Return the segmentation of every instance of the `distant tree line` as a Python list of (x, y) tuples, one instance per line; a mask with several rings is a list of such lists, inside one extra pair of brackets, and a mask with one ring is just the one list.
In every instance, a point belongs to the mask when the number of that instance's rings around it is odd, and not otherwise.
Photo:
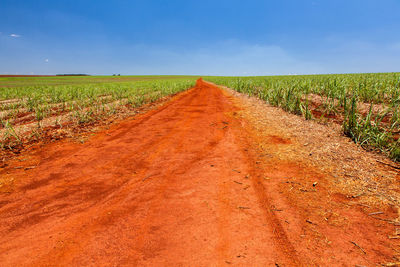
[(56, 76), (90, 76), (92, 75), (86, 74), (56, 74)]

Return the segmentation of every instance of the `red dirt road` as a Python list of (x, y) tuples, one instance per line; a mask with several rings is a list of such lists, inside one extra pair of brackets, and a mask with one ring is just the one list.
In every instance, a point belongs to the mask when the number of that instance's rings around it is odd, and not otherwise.
[[(358, 210), (344, 210), (349, 217), (345, 227), (326, 225), (314, 218), (307, 201), (331, 210), (333, 215), (344, 207), (324, 199), (329, 189), (323, 187), (311, 198), (286, 198), (278, 182), (271, 182), (283, 177), (324, 179), (318, 171), (274, 159), (261, 162), (252, 144), (254, 140), (244, 121), (235, 115), (239, 109), (233, 102), (233, 98), (217, 87), (199, 80), (196, 87), (178, 95), (160, 108), (138, 117), (120, 123), (80, 144), (64, 141), (45, 146), (30, 153), (0, 172), (5, 177), (14, 181), (13, 186), (0, 192), (0, 266), (241, 266), (274, 266), (375, 264), (390, 261), (393, 253), (385, 239), (392, 229), (381, 221), (375, 222)], [(289, 145), (291, 141), (272, 135), (270, 141), (271, 147)]]

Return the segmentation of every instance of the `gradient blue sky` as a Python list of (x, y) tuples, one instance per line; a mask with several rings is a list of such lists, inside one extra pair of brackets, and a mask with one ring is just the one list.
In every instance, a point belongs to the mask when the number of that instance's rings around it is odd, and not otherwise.
[(68, 73), (109, 74), (115, 73), (130, 74), (261, 75), (366, 72), (400, 72), (400, 0), (394, 0), (247, 0), (205, 0), (201, 1), (179, 0), (115, 0), (111, 1), (95, 0), (0, 0), (0, 74), (45, 74)]

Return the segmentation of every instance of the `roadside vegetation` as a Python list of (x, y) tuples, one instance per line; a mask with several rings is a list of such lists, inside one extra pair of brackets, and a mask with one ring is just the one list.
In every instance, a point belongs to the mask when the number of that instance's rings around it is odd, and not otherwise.
[[(0, 148), (11, 150), (34, 138), (38, 139), (45, 129), (61, 129), (67, 127), (79, 126), (83, 127), (87, 124), (102, 120), (124, 110), (134, 110), (139, 107), (156, 101), (163, 97), (174, 94), (194, 86), (196, 77), (163, 76), (131, 76), (137, 79), (123, 82), (118, 78), (113, 82), (104, 82), (104, 77), (55, 77), (19, 78), (7, 78), (8, 82), (21, 83), (27, 83), (26, 78), (32, 85), (28, 85), (16, 87), (6, 87), (0, 88)], [(55, 79), (61, 78), (66, 85), (52, 85)], [(82, 84), (84, 80), (88, 84)], [(113, 79), (111, 76), (106, 79)]]
[(366, 149), (377, 150), (386, 154), (396, 161), (400, 161), (400, 73), (380, 73), (378, 74), (349, 74), (327, 75), (281, 76), (251, 77), (206, 77), (205, 79), (214, 83), (231, 88), (241, 93), (257, 97), (274, 106), (278, 106), (289, 112), (304, 116), (307, 119), (317, 119), (321, 121), (332, 121), (342, 125), (343, 133)]

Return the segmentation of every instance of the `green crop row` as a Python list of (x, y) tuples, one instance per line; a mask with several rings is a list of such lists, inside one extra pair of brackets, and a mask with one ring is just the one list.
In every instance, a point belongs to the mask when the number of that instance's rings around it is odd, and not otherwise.
[(0, 89), (0, 129), (1, 133), (0, 140), (2, 148), (7, 143), (8, 148), (11, 139), (14, 145), (22, 142), (24, 136), (18, 136), (16, 129), (20, 124), (37, 122), (37, 128), (41, 128), (42, 121), (47, 118), (52, 117), (57, 118), (55, 124), (59, 123), (58, 117), (66, 114), (70, 117), (70, 121), (80, 124), (101, 119), (117, 112), (122, 107), (135, 108), (147, 103), (153, 102), (165, 96), (174, 94), (194, 86), (196, 77), (157, 79), (146, 81), (140, 81), (116, 83), (72, 84), (59, 86), (45, 85), (26, 86), (15, 88), (6, 87)]
[(394, 160), (400, 161), (400, 143), (399, 139), (400, 129), (400, 73), (382, 73), (377, 74), (349, 74), (327, 75), (281, 76), (251, 77), (206, 77), (206, 79), (219, 85), (226, 86), (235, 90), (264, 100), (271, 105), (280, 107), (289, 112), (304, 116), (307, 119), (322, 119), (333, 118), (335, 122), (341, 123), (344, 134), (350, 137), (357, 143), (366, 148), (379, 150), (388, 155)]
[(192, 76), (183, 76), (149, 75), (143, 76), (49, 76), (37, 77), (33, 76), (21, 77), (14, 77), (0, 76), (0, 87), (19, 87), (32, 86), (65, 85), (90, 84), (113, 83), (120, 83), (125, 82), (129, 83), (133, 82), (142, 81), (167, 80), (170, 79), (174, 80), (183, 78), (188, 79), (195, 78)]

